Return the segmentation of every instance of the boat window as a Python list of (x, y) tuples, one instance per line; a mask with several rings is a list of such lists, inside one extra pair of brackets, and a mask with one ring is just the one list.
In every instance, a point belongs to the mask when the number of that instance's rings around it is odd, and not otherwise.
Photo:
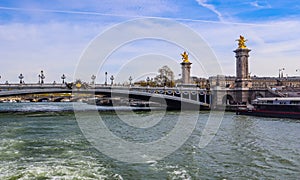
[(289, 103), (294, 104), (300, 104), (300, 102), (298, 101), (292, 101)]

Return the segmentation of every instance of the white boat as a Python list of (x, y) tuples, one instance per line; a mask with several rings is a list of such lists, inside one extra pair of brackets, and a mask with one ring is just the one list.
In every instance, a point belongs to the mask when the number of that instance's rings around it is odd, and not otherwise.
[(253, 105), (246, 108), (241, 108), (237, 110), (237, 114), (240, 115), (251, 115), (255, 116), (272, 117), (289, 118), (300, 119), (300, 97), (272, 97), (268, 98), (258, 98), (252, 101), (251, 105)]

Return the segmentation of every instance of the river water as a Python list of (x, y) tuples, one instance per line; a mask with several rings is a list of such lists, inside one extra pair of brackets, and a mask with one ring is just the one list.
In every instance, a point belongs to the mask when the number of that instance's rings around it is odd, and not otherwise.
[[(72, 110), (72, 103), (0, 103), (0, 179), (300, 179), (300, 120), (238, 116), (233, 113), (225, 113), (221, 124), (216, 135), (206, 147), (198, 148), (199, 139), (206, 122), (201, 120), (208, 116), (208, 112), (200, 112), (196, 126), (188, 140), (177, 150), (163, 159), (149, 162), (145, 164), (121, 162), (103, 154), (90, 144), (81, 131)], [(174, 111), (166, 112), (161, 121), (152, 131), (147, 131), (147, 127), (144, 132), (132, 133), (133, 129), (128, 126), (120, 126), (119, 116), (107, 108), (99, 108), (102, 118), (109, 127), (115, 127), (115, 134), (126, 139), (137, 140), (141, 139), (151, 141), (162, 136), (169, 131), (174, 125), (177, 116), (189, 116), (189, 112), (183, 113)], [(134, 114), (145, 117), (153, 115), (151, 112), (142, 111)], [(87, 105), (82, 105), (82, 110), (86, 111), (91, 107)], [(123, 114), (130, 113), (124, 108)]]

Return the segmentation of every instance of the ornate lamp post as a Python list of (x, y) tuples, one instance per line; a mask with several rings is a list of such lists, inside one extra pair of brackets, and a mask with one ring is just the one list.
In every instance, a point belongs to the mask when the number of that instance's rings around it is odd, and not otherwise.
[(91, 76), (92, 82), (92, 84), (96, 84), (95, 83), (96, 76), (94, 75)]
[(41, 84), (44, 84), (45, 75), (44, 74), (42, 69), (40, 77), (41, 79)]
[(149, 86), (150, 78), (148, 76), (146, 79), (147, 83), (148, 88)]
[(24, 77), (22, 73), (19, 75), (20, 83), (21, 84), (22, 84), (22, 80)]
[(132, 80), (134, 79), (130, 76), (129, 78), (130, 86), (132, 85)]
[(66, 77), (64, 74), (61, 76), (62, 82), (63, 85), (65, 83), (64, 79), (65, 81)]
[(280, 68), (279, 71), (279, 78), (283, 78), (283, 71), (286, 69), (284, 68)]
[(158, 79), (157, 84), (159, 86), (163, 85), (162, 84), (162, 80), (160, 79)]
[(42, 83), (41, 82), (40, 79), (41, 81), (41, 75), (40, 74), (38, 75), (39, 81), (38, 79), (38, 84)]
[(111, 82), (111, 85), (113, 85), (114, 78), (113, 74), (110, 78)]
[(107, 86), (107, 72), (105, 72), (105, 86)]

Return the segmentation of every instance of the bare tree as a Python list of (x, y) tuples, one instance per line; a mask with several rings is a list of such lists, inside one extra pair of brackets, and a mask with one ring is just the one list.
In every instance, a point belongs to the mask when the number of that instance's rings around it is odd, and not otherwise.
[(162, 67), (158, 70), (158, 74), (159, 73), (154, 79), (157, 85), (162, 86), (170, 86), (170, 87), (174, 86), (174, 72), (166, 65)]

